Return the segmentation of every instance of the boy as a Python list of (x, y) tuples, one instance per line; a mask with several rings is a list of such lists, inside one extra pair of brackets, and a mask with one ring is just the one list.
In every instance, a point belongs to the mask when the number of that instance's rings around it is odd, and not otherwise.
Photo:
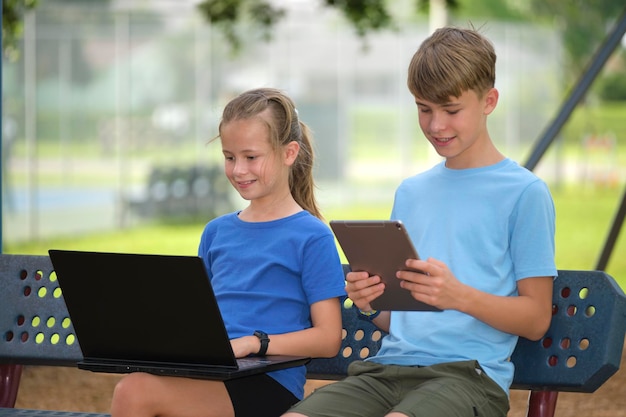
[(509, 408), (508, 393), (514, 370), (509, 359), (519, 336), (538, 341), (547, 331), (551, 318), (552, 281), (557, 272), (554, 262), (554, 206), (547, 186), (533, 174), (501, 154), (492, 142), (487, 129), (487, 117), (496, 107), (499, 95), (495, 87), (495, 52), (490, 42), (474, 30), (442, 28), (426, 39), (415, 54), (409, 66), (408, 87), (415, 99), (421, 130), (444, 161), (428, 171), (404, 180), (396, 191), (391, 218), (402, 220), (423, 260), (407, 260), (406, 265), (423, 273), (398, 271), (397, 277), (414, 298), (440, 308), (443, 312), (374, 311), (369, 304), (385, 290), (380, 278), (361, 271), (347, 274), (346, 292), (359, 309), (361, 317), (389, 332), (376, 356), (351, 364), (347, 379), (318, 390), (293, 408), (284, 416), (399, 417), (506, 416)]

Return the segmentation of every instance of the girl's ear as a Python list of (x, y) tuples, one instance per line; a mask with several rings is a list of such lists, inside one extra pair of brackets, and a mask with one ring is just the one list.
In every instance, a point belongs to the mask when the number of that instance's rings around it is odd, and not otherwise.
[(300, 149), (300, 145), (295, 141), (291, 141), (286, 145), (284, 147), (284, 161), (287, 166), (292, 166), (295, 161), (298, 155)]
[(484, 113), (485, 115), (489, 115), (495, 108), (498, 102), (499, 97), (499, 93), (497, 89), (495, 88), (490, 88), (492, 89), (488, 90), (485, 96), (484, 103), (485, 101)]

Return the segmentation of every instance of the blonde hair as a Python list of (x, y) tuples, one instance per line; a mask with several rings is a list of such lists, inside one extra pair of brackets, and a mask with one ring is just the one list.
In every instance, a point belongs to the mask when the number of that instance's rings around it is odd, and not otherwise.
[(313, 175), (313, 168), (314, 154), (312, 144), (312, 134), (307, 125), (299, 120), (294, 102), (280, 90), (271, 88), (260, 88), (244, 92), (229, 102), (225, 107), (219, 127), (220, 134), (222, 126), (232, 121), (256, 117), (265, 110), (269, 110), (270, 117), (260, 117), (268, 126), (271, 147), (277, 151), (282, 147), (293, 141), (297, 142), (300, 147), (297, 158), (291, 168), (289, 178), (290, 191), (295, 200), (301, 207), (320, 219), (323, 218), (315, 198), (314, 192), (315, 186)]
[(443, 104), (449, 101), (450, 97), (458, 97), (468, 90), (473, 90), (480, 97), (495, 85), (495, 70), (496, 56), (493, 46), (489, 40), (473, 29), (463, 29), (451, 27), (446, 27), (437, 30), (423, 42), (411, 60), (408, 71), (408, 87), (413, 96), (438, 104)]

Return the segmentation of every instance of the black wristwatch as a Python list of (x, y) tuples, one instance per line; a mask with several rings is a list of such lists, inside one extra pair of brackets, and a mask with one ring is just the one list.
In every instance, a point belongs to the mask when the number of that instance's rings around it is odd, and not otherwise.
[(270, 340), (268, 335), (264, 332), (259, 330), (255, 330), (253, 335), (260, 339), (260, 348), (258, 352), (255, 354), (258, 356), (265, 356), (268, 349), (269, 344)]

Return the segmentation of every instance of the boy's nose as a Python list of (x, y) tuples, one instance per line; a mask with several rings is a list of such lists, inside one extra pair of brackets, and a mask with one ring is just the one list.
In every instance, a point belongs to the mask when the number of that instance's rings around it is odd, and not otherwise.
[(435, 113), (434, 111), (430, 120), (429, 127), (431, 132), (438, 132), (442, 130), (444, 130), (445, 126), (443, 115)]

